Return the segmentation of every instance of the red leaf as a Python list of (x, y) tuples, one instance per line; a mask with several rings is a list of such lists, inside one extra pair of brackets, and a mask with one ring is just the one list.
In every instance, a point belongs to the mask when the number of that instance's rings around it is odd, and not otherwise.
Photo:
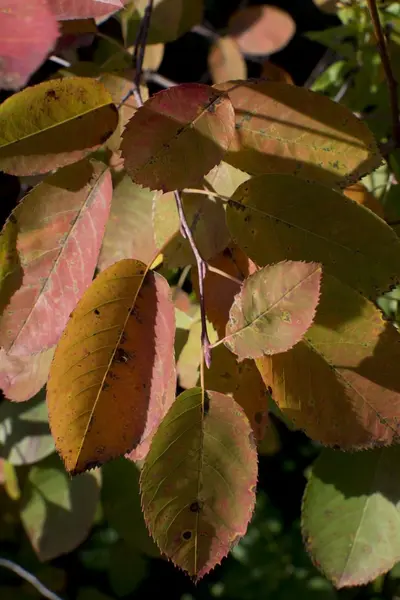
[(123, 8), (126, 0), (47, 0), (51, 9), (58, 20), (80, 19), (87, 18), (96, 18), (111, 14)]
[(22, 356), (37, 353), (56, 344), (76, 304), (92, 280), (109, 211), (112, 193), (111, 175), (101, 163), (82, 161), (59, 171), (47, 178), (29, 193), (13, 212), (10, 218), (16, 220), (18, 228), (17, 249), (24, 274), (21, 288), (13, 295), (0, 320), (0, 343), (10, 354)]
[(9, 89), (17, 89), (24, 86), (33, 72), (39, 67), (53, 48), (58, 37), (58, 25), (47, 4), (46, 0), (0, 0), (0, 88)]

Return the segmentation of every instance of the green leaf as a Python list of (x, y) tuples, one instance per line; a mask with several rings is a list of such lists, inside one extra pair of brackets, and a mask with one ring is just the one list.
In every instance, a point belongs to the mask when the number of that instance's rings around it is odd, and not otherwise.
[(314, 324), (296, 346), (287, 352), (256, 360), (257, 365), (270, 392), (281, 411), (312, 438), (324, 444), (345, 449), (357, 449), (398, 443), (400, 431), (399, 413), (400, 409), (400, 335), (392, 324), (384, 321), (381, 313), (374, 304), (334, 278), (325, 274), (322, 285), (321, 298)]
[(144, 515), (150, 532), (163, 552), (176, 564), (198, 580), (215, 567), (245, 533), (254, 508), (257, 473), (257, 459), (253, 435), (249, 423), (242, 410), (230, 397), (214, 392), (203, 392), (198, 387), (182, 393), (176, 400), (154, 436), (150, 451), (145, 460), (140, 480)]
[(200, 185), (204, 175), (222, 159), (234, 135), (235, 120), (233, 107), (227, 95), (204, 84), (190, 83), (176, 86), (158, 93), (145, 102), (128, 123), (123, 134), (121, 150), (126, 170), (135, 183), (155, 190), (170, 191)]
[(351, 454), (325, 449), (316, 461), (304, 495), (302, 514), (302, 525), (305, 544), (315, 563), (334, 584), (338, 588), (365, 584), (391, 569), (400, 558), (400, 483), (395, 473), (400, 457), (399, 445), (388, 448)]
[(74, 550), (86, 538), (92, 525), (99, 498), (99, 472), (92, 472), (73, 479), (69, 478), (57, 456), (54, 456), (30, 470), (24, 489), (22, 501), (21, 516), (22, 523), (34, 549), (40, 560), (47, 561)]
[(22, 402), (18, 404), (7, 402), (0, 403), (0, 455), (10, 463), (16, 466), (35, 463), (55, 452), (54, 442), (49, 429), (44, 390), (27, 404)]
[(245, 280), (231, 307), (224, 340), (225, 345), (242, 360), (246, 358), (258, 358), (262, 356), (286, 351), (293, 347), (303, 336), (312, 323), (319, 300), (321, 273), (321, 264), (285, 261), (261, 269)]
[(228, 93), (235, 110), (236, 118), (236, 132), (235, 137), (224, 160), (236, 167), (253, 175), (269, 173), (284, 173), (293, 174), (332, 185), (346, 186), (378, 167), (382, 160), (375, 140), (368, 127), (347, 108), (321, 95), (303, 88), (282, 83), (259, 80), (221, 83), (215, 87)]
[(77, 161), (98, 148), (110, 137), (118, 123), (118, 113), (110, 95), (103, 85), (91, 78), (69, 77), (64, 79), (46, 81), (11, 96), (0, 105), (0, 170), (16, 175), (30, 175), (44, 173)]
[(293, 176), (277, 174), (255, 177), (240, 186), (233, 196), (227, 209), (227, 223), (235, 242), (260, 266), (285, 260), (300, 260), (321, 262), (324, 273), (330, 273), (369, 297), (374, 299), (400, 281), (400, 240), (388, 225), (369, 210), (337, 192), (322, 185)]

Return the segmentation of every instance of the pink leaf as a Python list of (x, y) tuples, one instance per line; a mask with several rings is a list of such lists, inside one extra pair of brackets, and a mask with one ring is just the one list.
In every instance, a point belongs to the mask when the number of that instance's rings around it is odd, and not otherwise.
[(58, 20), (80, 19), (89, 18), (98, 18), (117, 11), (124, 7), (125, 0), (47, 0), (51, 9)]
[(55, 350), (55, 346), (41, 353), (29, 356), (16, 356), (8, 355), (4, 349), (0, 349), (0, 387), (7, 398), (15, 402), (24, 402), (35, 396), (46, 383), (48, 378), (51, 363)]

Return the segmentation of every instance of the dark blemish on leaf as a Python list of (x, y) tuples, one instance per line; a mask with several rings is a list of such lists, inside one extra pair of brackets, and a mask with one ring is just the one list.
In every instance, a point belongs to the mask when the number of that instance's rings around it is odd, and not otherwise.
[(104, 382), (103, 387), (104, 391), (105, 390), (109, 389), (110, 385), (106, 382)]
[(95, 315), (100, 315), (100, 311), (97, 309), (94, 310)]
[(270, 396), (271, 395), (272, 397), (273, 391), (271, 387), (270, 385), (269, 387), (268, 385), (267, 390)]
[(263, 413), (259, 412), (256, 412), (254, 416), (255, 420), (255, 421), (257, 424), (261, 424), (263, 420)]
[(192, 536), (192, 532), (188, 530), (182, 533), (182, 538), (186, 541), (190, 540)]
[(209, 397), (207, 393), (205, 393), (204, 398), (204, 405), (203, 409), (204, 411), (204, 415), (205, 417), (208, 413), (210, 408), (210, 401)]
[(46, 98), (50, 98), (56, 100), (59, 98), (55, 91), (56, 90), (50, 89), (52, 90), (48, 90), (45, 95)]
[(10, 222), (14, 224), (18, 223), (17, 222), (17, 221), (16, 217), (12, 214), (10, 214), (9, 219)]
[(184, 127), (179, 127), (181, 128), (178, 128), (176, 133), (177, 133), (178, 136), (184, 129)]
[(115, 353), (114, 357), (113, 362), (120, 363), (127, 363), (131, 357), (123, 348), (119, 347), (118, 347)]
[(197, 513), (201, 511), (202, 509), (202, 503), (195, 501), (190, 506), (190, 511), (193, 512)]

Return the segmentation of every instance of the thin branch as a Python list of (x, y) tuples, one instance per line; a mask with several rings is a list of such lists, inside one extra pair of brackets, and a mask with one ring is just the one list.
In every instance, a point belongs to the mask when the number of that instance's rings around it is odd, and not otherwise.
[(210, 197), (219, 199), (224, 202), (230, 202), (230, 198), (226, 196), (222, 196), (221, 194), (214, 192), (210, 190), (203, 189), (189, 188), (184, 188), (182, 193), (191, 194), (197, 194), (206, 195)]
[(10, 570), (29, 583), (38, 591), (41, 595), (49, 600), (62, 600), (59, 596), (50, 590), (46, 587), (32, 574), (27, 571), (19, 565), (8, 559), (0, 558), (0, 566)]
[(400, 147), (400, 131), (399, 106), (397, 92), (397, 83), (393, 73), (389, 53), (387, 42), (382, 27), (376, 3), (376, 0), (367, 0), (368, 7), (370, 14), (377, 43), (377, 45), (386, 77), (390, 100), (392, 120), (392, 124), (393, 138), (396, 144), (396, 147)]
[(160, 86), (165, 89), (168, 89), (176, 86), (180, 84), (174, 81), (173, 81), (154, 71), (148, 70), (144, 70), (144, 78), (146, 82), (150, 82)]
[(239, 279), (229, 274), (224, 271), (210, 265), (208, 265), (208, 269), (209, 271), (221, 276), (232, 281), (232, 282), (236, 283), (241, 286), (243, 282)]

